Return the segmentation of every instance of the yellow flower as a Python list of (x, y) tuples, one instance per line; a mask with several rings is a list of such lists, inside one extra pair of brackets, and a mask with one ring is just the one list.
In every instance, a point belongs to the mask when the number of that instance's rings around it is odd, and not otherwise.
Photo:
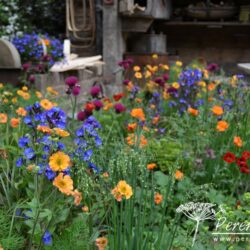
[(133, 69), (136, 73), (137, 72), (141, 70), (142, 69), (138, 66), (134, 66)]
[(178, 169), (175, 173), (175, 176), (176, 180), (182, 180), (184, 176), (184, 174), (179, 170)]
[(51, 87), (49, 87), (51, 86), (47, 87), (47, 92), (48, 92), (53, 95), (58, 95), (58, 92)]
[(154, 59), (158, 59), (159, 58), (158, 54), (153, 54), (152, 57)]
[(65, 175), (65, 177), (63, 173), (61, 173), (54, 179), (53, 184), (53, 185), (57, 187), (60, 191), (61, 192), (67, 195), (71, 195), (72, 194), (73, 186), (73, 181), (69, 175)]
[(154, 66), (149, 65), (145, 66), (148, 68), (147, 69), (153, 73), (154, 73), (158, 71), (158, 66)]
[(3, 102), (6, 103), (8, 103), (9, 102), (7, 98), (4, 98)]
[(28, 91), (28, 88), (25, 86), (23, 86), (22, 89), (24, 91)]
[(202, 87), (206, 87), (206, 83), (204, 81), (200, 81), (199, 83), (198, 81), (198, 85)]
[(70, 157), (63, 152), (59, 151), (50, 156), (49, 161), (49, 165), (51, 169), (55, 172), (58, 171), (62, 171), (71, 166), (71, 164)]
[(40, 105), (46, 110), (49, 110), (53, 108), (54, 106), (52, 102), (46, 99), (44, 99), (40, 101)]
[(58, 128), (55, 128), (53, 129), (58, 136), (63, 137), (67, 137), (71, 134), (70, 133), (62, 129)]
[(122, 180), (117, 184), (117, 189), (119, 193), (123, 196), (125, 196), (126, 199), (129, 199), (133, 194), (133, 192), (131, 186), (126, 183), (126, 181)]
[(167, 100), (170, 98), (170, 94), (165, 91), (163, 93), (163, 97), (166, 101)]
[(2, 83), (0, 83), (0, 89), (4, 87), (4, 84)]
[(135, 78), (140, 79), (142, 79), (143, 75), (142, 77), (142, 73), (138, 72), (135, 73)]
[(165, 70), (169, 70), (169, 66), (166, 64), (160, 64), (160, 67)]
[(149, 70), (147, 70), (144, 75), (146, 79), (147, 78), (149, 78), (153, 75), (152, 74)]
[(35, 92), (35, 93), (37, 97), (38, 99), (39, 97), (39, 99), (43, 97), (42, 93), (38, 91)]
[(179, 83), (175, 82), (172, 84), (172, 87), (176, 88), (174, 89), (179, 89), (180, 87)]
[(182, 67), (183, 63), (180, 61), (176, 61), (176, 66), (181, 67)]
[(17, 97), (13, 97), (15, 98), (12, 98), (12, 103), (15, 104), (17, 103)]

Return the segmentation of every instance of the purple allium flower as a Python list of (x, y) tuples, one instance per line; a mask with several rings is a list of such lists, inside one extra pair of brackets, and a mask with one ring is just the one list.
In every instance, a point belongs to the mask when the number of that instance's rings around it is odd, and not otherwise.
[(92, 88), (91, 86), (90, 93), (90, 94), (93, 98), (98, 97), (99, 93), (100, 95), (101, 89), (99, 86), (93, 86)]
[(103, 105), (102, 101), (98, 100), (94, 100), (93, 103), (95, 106), (95, 110), (97, 110), (97, 111), (101, 109), (103, 106)]
[(22, 69), (25, 71), (28, 71), (30, 69), (31, 65), (30, 63), (26, 63), (22, 65)]
[(207, 70), (211, 72), (219, 71), (219, 69), (220, 69), (218, 65), (214, 63), (212, 63), (207, 66)]
[(169, 74), (164, 74), (163, 77), (164, 80), (167, 81), (169, 80)]
[(80, 85), (75, 85), (72, 90), (72, 94), (75, 96), (78, 96), (80, 93), (81, 89)]
[(73, 87), (79, 82), (77, 77), (73, 76), (70, 76), (66, 78), (65, 81), (66, 85), (70, 86), (68, 87)]
[(80, 121), (84, 121), (87, 117), (87, 115), (85, 111), (80, 111), (77, 115), (77, 119)]
[(30, 75), (28, 79), (30, 83), (34, 83), (35, 81), (35, 77), (32, 75)]
[(129, 84), (130, 80), (126, 79), (123, 81), (123, 84), (126, 86)]
[(123, 104), (119, 103), (116, 103), (114, 106), (114, 108), (116, 112), (117, 113), (121, 113), (125, 111), (126, 109), (126, 108)]

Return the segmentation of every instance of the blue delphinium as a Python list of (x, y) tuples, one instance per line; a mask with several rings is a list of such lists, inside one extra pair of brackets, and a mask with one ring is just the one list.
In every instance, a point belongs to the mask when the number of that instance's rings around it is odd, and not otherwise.
[(44, 244), (45, 245), (49, 245), (47, 246), (52, 245), (52, 236), (50, 232), (46, 230), (46, 231), (43, 236), (42, 239), (42, 240)]
[(75, 133), (76, 137), (74, 140), (74, 142), (77, 148), (76, 149), (74, 155), (77, 158), (86, 162), (87, 162), (89, 167), (97, 172), (100, 170), (94, 165), (94, 164), (90, 162), (93, 154), (93, 148), (102, 146), (102, 141), (98, 133), (98, 131), (101, 127), (100, 123), (93, 116), (89, 116), (83, 123), (82, 126), (78, 129), (77, 129)]

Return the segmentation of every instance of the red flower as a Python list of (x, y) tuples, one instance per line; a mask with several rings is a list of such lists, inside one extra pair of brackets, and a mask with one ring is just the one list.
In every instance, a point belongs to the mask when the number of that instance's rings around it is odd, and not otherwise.
[(115, 101), (119, 101), (124, 95), (124, 93), (118, 93), (114, 95), (113, 94), (113, 98)]
[(240, 170), (241, 172), (246, 174), (250, 174), (250, 169), (246, 167), (241, 167)]
[(246, 160), (250, 159), (250, 152), (249, 151), (245, 151), (242, 153), (242, 158), (243, 156)]
[(248, 167), (247, 164), (247, 159), (244, 157), (239, 157), (241, 158), (237, 158), (236, 164), (240, 167), (243, 168), (247, 168)]
[(85, 108), (85, 112), (86, 110), (87, 112), (92, 114), (92, 112), (95, 108), (95, 105), (91, 102), (87, 102), (84, 107)]
[(232, 163), (235, 162), (236, 158), (234, 154), (230, 152), (228, 152), (223, 156), (223, 160), (228, 163)]

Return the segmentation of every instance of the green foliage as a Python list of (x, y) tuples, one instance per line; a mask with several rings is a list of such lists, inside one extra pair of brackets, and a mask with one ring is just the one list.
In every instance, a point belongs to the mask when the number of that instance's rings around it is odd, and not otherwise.
[(149, 153), (153, 157), (154, 161), (160, 168), (163, 172), (167, 172), (170, 171), (174, 164), (182, 155), (182, 145), (177, 141), (169, 140), (164, 138), (159, 140), (153, 139), (150, 141), (147, 149)]
[(57, 236), (53, 239), (53, 246), (48, 249), (59, 250), (67, 250), (71, 249), (78, 250), (88, 250), (89, 248), (89, 230), (87, 222), (87, 216), (83, 214), (79, 214), (78, 217), (74, 218), (74, 219), (69, 226), (64, 229), (61, 235)]
[(0, 246), (2, 246), (4, 250), (18, 250), (23, 248), (24, 244), (24, 238), (18, 234), (13, 230), (10, 231), (11, 225), (11, 216), (2, 210), (0, 210)]

